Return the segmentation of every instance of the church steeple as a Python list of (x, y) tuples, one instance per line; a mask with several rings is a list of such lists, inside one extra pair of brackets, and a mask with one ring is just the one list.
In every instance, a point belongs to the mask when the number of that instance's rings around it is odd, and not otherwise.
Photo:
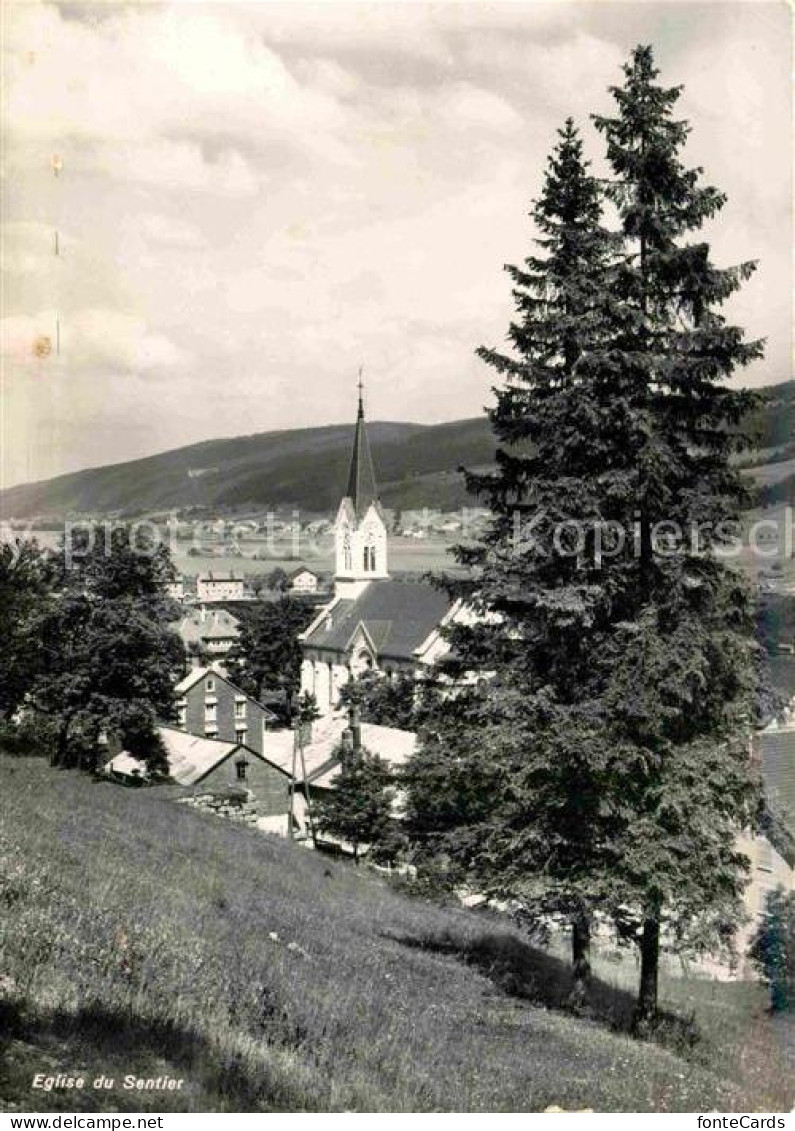
[(358, 408), (353, 447), (351, 455), (346, 495), (351, 501), (356, 515), (360, 519), (372, 503), (378, 501), (378, 492), (366, 428), (364, 415), (362, 369), (360, 367), (358, 385)]
[(340, 506), (335, 524), (335, 586), (338, 596), (355, 597), (373, 581), (389, 578), (387, 562), (387, 533), (380, 507), (374, 469), (365, 425), (362, 374), (360, 368), (358, 386), (358, 410), (346, 492)]

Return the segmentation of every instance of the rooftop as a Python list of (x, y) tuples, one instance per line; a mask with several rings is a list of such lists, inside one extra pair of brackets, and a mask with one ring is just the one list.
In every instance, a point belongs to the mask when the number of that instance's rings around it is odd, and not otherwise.
[(320, 619), (314, 630), (303, 639), (306, 647), (345, 653), (351, 645), (358, 626), (362, 624), (371, 638), (380, 658), (413, 659), (418, 648), (438, 626), (451, 607), (452, 602), (446, 594), (429, 583), (388, 579), (371, 582), (358, 598), (338, 600), (330, 609), (327, 616)]

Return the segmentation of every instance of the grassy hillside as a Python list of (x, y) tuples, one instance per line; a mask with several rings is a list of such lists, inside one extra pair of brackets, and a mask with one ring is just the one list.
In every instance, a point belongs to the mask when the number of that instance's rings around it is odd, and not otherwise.
[[(622, 1033), (632, 1001), (622, 988), (636, 980), (635, 962), (602, 961), (596, 1016), (588, 1021), (565, 1013), (568, 970), (553, 954), (537, 950), (495, 916), (409, 899), (372, 874), (174, 804), (160, 790), (129, 790), (48, 768), (43, 761), (0, 758), (3, 824), (0, 845), (1, 1062), (0, 1108), (19, 1110), (369, 1111), (474, 1110), (534, 1111), (551, 1106), (605, 1110), (790, 1110), (792, 1070), (786, 1062), (790, 1029), (766, 1016), (762, 993), (754, 987), (666, 977), (663, 986), (664, 1005), (689, 1023), (670, 1020), (667, 1031), (672, 1047), (635, 1042)], [(41, 1072), (112, 1076), (116, 1084), (108, 1091), (30, 1092), (33, 1074)], [(124, 1075), (185, 1079), (182, 1092), (123, 1091)]]
[[(353, 425), (336, 425), (208, 441), (136, 461), (74, 473), (38, 483), (16, 486), (0, 493), (0, 515), (5, 518), (60, 517), (69, 513), (139, 513), (195, 506), (215, 511), (243, 507), (295, 507), (303, 511), (325, 513), (336, 507), (346, 478)], [(488, 466), (494, 457), (494, 440), (485, 416), (433, 426), (407, 423), (375, 422), (367, 425), (383, 502), (388, 506), (403, 509), (434, 507), (453, 510), (469, 503), (458, 468)], [(789, 455), (795, 431), (795, 382), (789, 381), (763, 391), (768, 401), (745, 422), (760, 457), (744, 456), (749, 472), (774, 503), (791, 498), (795, 477), (786, 465), (767, 472), (768, 463)]]

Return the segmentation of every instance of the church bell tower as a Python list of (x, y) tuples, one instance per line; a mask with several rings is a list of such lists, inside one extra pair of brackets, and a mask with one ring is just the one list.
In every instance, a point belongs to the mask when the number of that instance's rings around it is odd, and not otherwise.
[(335, 522), (335, 591), (337, 596), (350, 599), (357, 597), (371, 582), (388, 579), (387, 556), (387, 533), (380, 504), (364, 417), (363, 388), (360, 370), (358, 388), (358, 409), (346, 493), (340, 505)]

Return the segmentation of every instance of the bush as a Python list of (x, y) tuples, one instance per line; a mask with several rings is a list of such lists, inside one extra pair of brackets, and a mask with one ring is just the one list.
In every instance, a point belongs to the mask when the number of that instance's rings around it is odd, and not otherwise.
[(795, 1009), (795, 892), (787, 893), (780, 887), (769, 893), (766, 902), (765, 916), (759, 925), (749, 948), (749, 958), (758, 971), (762, 981), (770, 988), (771, 1008), (775, 1013)]

